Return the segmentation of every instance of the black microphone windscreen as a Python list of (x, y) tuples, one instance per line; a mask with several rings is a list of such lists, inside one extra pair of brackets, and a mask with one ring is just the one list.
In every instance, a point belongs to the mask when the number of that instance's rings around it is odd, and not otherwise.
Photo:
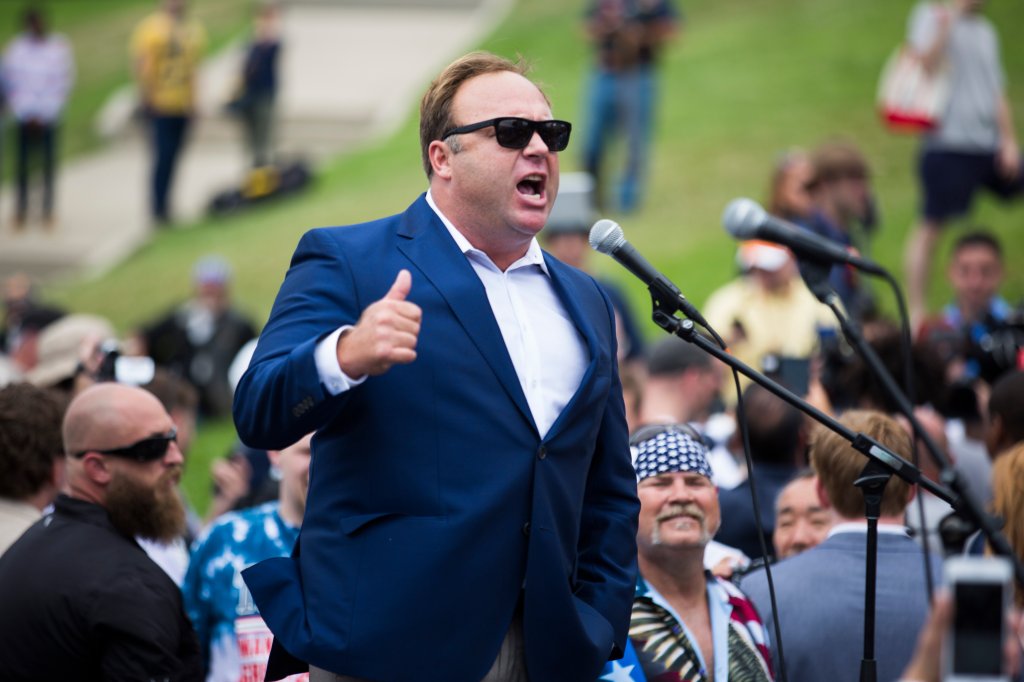
[(610, 255), (616, 251), (625, 241), (624, 235), (622, 229), (615, 221), (608, 219), (601, 219), (594, 224), (589, 233), (589, 242), (592, 248), (598, 252)]
[(730, 202), (723, 213), (722, 221), (725, 228), (734, 238), (746, 240), (756, 238), (758, 228), (764, 224), (768, 216), (765, 210), (756, 202), (747, 198), (738, 198)]

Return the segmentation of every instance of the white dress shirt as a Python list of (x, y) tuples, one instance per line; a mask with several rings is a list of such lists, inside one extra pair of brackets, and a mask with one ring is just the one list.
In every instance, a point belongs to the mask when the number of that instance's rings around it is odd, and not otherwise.
[[(840, 533), (867, 533), (867, 521), (847, 521), (837, 523), (830, 528), (826, 536), (828, 538)], [(877, 525), (877, 530), (879, 534), (901, 535), (905, 537), (909, 537), (906, 526), (899, 524), (884, 523), (880, 522)]]
[[(525, 255), (502, 272), (483, 251), (475, 248), (439, 210), (428, 191), (426, 200), (444, 224), (484, 285), (487, 297), (539, 432), (543, 438), (578, 388), (588, 363), (588, 352), (583, 340), (555, 291), (539, 244), (533, 238)], [(336, 352), (338, 337), (349, 325), (336, 330), (317, 345), (315, 360), (320, 379), (328, 392), (334, 396), (360, 383), (367, 377), (349, 378), (341, 371)]]

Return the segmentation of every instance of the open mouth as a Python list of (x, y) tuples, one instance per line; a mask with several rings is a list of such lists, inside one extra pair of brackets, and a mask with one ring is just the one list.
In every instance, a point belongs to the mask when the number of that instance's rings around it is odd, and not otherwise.
[(545, 177), (539, 174), (532, 174), (523, 178), (517, 185), (517, 191), (522, 195), (536, 199), (543, 198), (545, 191)]

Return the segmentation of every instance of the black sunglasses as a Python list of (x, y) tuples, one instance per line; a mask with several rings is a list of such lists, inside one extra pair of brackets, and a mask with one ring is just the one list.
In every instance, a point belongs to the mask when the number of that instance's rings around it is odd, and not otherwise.
[(571, 123), (561, 120), (535, 121), (518, 117), (499, 117), (451, 129), (441, 135), (442, 141), (452, 135), (468, 133), (493, 126), (498, 144), (503, 147), (513, 149), (523, 149), (528, 145), (535, 132), (539, 134), (542, 140), (551, 152), (562, 152), (568, 145), (571, 129)]
[(714, 445), (710, 440), (687, 423), (676, 423), (674, 424), (650, 424), (642, 426), (632, 433), (629, 438), (629, 446), (634, 447), (663, 433), (675, 433), (685, 435), (697, 442), (703, 444), (706, 448), (711, 449)]
[(152, 436), (124, 447), (106, 450), (89, 449), (74, 453), (72, 457), (79, 458), (90, 452), (95, 452), (100, 454), (125, 458), (144, 463), (163, 458), (167, 453), (170, 443), (176, 441), (177, 432), (175, 427), (166, 433)]

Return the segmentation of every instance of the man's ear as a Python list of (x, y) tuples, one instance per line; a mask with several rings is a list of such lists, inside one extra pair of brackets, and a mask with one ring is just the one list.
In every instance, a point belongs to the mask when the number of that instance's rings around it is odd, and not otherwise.
[(97, 453), (87, 453), (83, 458), (83, 468), (85, 473), (89, 480), (98, 485), (103, 486), (108, 485), (112, 477), (112, 470), (111, 463), (104, 457)]
[(819, 476), (815, 481), (815, 486), (818, 498), (823, 508), (827, 509), (831, 509), (832, 507), (828, 494)]
[(278, 468), (280, 463), (281, 457), (281, 452), (276, 450), (267, 450), (266, 452), (271, 468)]
[(451, 157), (455, 154), (447, 143), (440, 140), (433, 140), (428, 147), (428, 159), (431, 165), (433, 174), (443, 179), (447, 180), (451, 178), (452, 171), (451, 166)]

